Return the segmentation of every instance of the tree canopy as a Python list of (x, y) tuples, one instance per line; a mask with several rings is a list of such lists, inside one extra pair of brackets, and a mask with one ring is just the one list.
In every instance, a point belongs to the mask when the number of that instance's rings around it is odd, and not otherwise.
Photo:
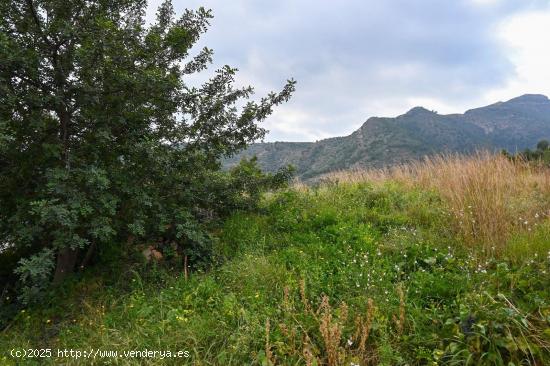
[(279, 93), (271, 93), (257, 102), (248, 100), (254, 91), (251, 87), (234, 87), (236, 68), (224, 66), (200, 86), (189, 85), (187, 76), (205, 70), (212, 60), (213, 50), (205, 48), (190, 56), (192, 47), (206, 30), (213, 15), (209, 10), (186, 11), (177, 18), (170, 0), (159, 6), (154, 24), (145, 24), (146, 0), (2, 0), (0, 5), (0, 237), (0, 243), (22, 260), (18, 270), (22, 280), (47, 277), (55, 266), (54, 281), (59, 281), (79, 264), (83, 265), (94, 250), (135, 238), (169, 235), (191, 247), (202, 241), (199, 229), (195, 229), (205, 217), (221, 212), (243, 195), (226, 195), (229, 184), (242, 193), (246, 188), (241, 179), (221, 178), (219, 160), (244, 148), (247, 144), (264, 136), (265, 130), (257, 124), (271, 114), (273, 106), (288, 100), (296, 83), (290, 79)]

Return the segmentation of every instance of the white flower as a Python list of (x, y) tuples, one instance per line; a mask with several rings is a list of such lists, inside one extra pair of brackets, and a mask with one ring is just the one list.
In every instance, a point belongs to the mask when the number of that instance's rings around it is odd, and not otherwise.
[(353, 342), (351, 339), (348, 339), (347, 342), (348, 346), (352, 346)]

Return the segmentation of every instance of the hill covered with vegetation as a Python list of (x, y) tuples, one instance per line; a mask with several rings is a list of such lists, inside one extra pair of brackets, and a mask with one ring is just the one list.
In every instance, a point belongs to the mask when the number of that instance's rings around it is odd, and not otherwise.
[(267, 171), (274, 171), (288, 164), (294, 165), (300, 178), (309, 179), (333, 171), (352, 168), (367, 168), (398, 164), (422, 158), (423, 156), (449, 152), (470, 153), (482, 149), (500, 150), (504, 149), (513, 153), (535, 146), (539, 140), (550, 137), (550, 102), (545, 95), (524, 95), (508, 101), (470, 110), (462, 114), (441, 115), (421, 107), (417, 107), (396, 118), (370, 118), (356, 131), (348, 136), (332, 138), (310, 143), (298, 143), (282, 142), (253, 144), (246, 150), (225, 161), (225, 166), (233, 166), (244, 156), (257, 156), (260, 166)]
[[(188, 357), (162, 359), (153, 357), (76, 359), (59, 357), (29, 360), (27, 364), (216, 365), (544, 365), (550, 362), (550, 174), (547, 168), (487, 154), (469, 158), (453, 157), (438, 158), (390, 169), (343, 172), (331, 175), (319, 186), (295, 186), (264, 195), (260, 206), (252, 212), (236, 211), (213, 232), (215, 239), (213, 267), (189, 274), (175, 275), (167, 251), (164, 259), (155, 263), (144, 263), (139, 252), (126, 260), (75, 276), (67, 287), (55, 289), (44, 302), (19, 311), (0, 337), (3, 348), (40, 348), (92, 350), (167, 350), (188, 352)], [(5, 354), (0, 361), (13, 366), (17, 361)]]

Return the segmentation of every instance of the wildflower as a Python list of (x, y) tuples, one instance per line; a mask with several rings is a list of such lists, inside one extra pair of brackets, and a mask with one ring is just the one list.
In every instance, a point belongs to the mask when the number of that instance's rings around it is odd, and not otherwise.
[(352, 346), (353, 342), (351, 339), (348, 339), (347, 342), (348, 346)]

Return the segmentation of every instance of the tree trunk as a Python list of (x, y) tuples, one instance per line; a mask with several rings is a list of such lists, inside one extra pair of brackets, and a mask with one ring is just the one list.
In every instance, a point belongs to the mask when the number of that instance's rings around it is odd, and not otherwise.
[(60, 120), (60, 138), (62, 142), (63, 146), (63, 162), (66, 169), (70, 171), (69, 147), (69, 126), (71, 117), (65, 106), (62, 106), (57, 112), (58, 117)]
[(78, 250), (69, 247), (65, 247), (58, 250), (57, 257), (57, 261), (56, 268), (53, 280), (53, 284), (58, 284), (62, 282), (68, 274), (73, 273), (76, 265), (78, 254)]
[(188, 278), (188, 257), (186, 254), (184, 257), (184, 275), (186, 281)]
[(84, 270), (88, 265), (93, 256), (96, 246), (96, 242), (94, 241), (88, 248), (88, 249), (80, 265), (79, 270)]

